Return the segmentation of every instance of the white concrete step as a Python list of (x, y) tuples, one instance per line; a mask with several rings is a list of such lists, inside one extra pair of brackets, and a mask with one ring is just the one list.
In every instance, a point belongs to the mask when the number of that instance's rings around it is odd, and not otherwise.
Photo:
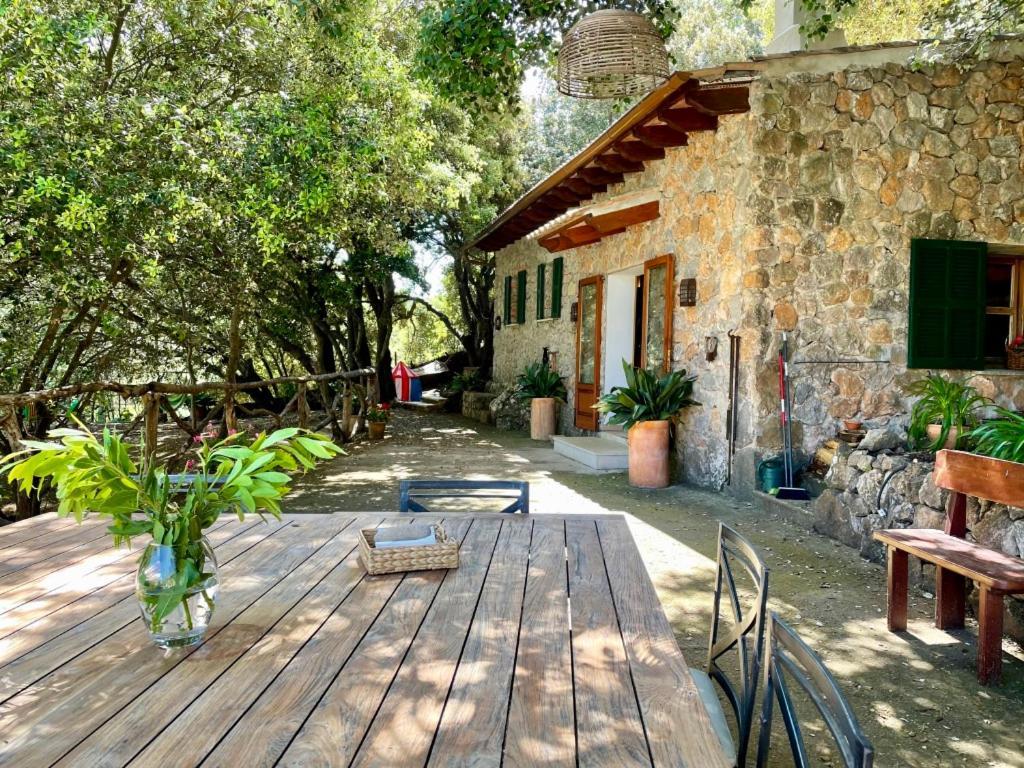
[(553, 436), (553, 445), (555, 452), (591, 468), (601, 470), (623, 470), (628, 468), (628, 451), (626, 445), (616, 440), (612, 440), (600, 437), (577, 437)]
[(600, 431), (598, 432), (598, 436), (603, 439), (626, 446), (628, 446), (627, 434), (619, 427), (602, 426)]

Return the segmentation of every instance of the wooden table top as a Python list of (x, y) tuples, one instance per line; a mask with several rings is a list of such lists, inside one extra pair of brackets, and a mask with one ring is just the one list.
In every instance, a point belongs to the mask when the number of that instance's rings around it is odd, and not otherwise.
[(217, 550), (222, 584), (207, 640), (195, 649), (165, 653), (150, 643), (133, 591), (138, 551), (114, 550), (102, 521), (89, 519), (81, 526), (51, 515), (0, 528), (0, 765), (33, 766), (454, 766), (689, 766), (697, 768), (728, 766), (626, 523), (621, 516), (489, 515), (449, 516), (445, 529), (463, 542), (459, 569), (368, 577), (357, 562), (357, 532), (365, 527), (442, 519), (432, 515), (339, 514), (286, 516), (281, 524), (223, 519), (208, 533)]

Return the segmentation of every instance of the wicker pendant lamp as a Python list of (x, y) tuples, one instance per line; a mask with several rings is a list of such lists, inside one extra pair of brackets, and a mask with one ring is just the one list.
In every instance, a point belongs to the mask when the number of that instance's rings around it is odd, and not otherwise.
[(569, 96), (591, 99), (611, 99), (646, 94), (669, 76), (669, 63), (663, 40), (651, 21), (636, 12), (616, 9), (607, 9), (595, 12), (578, 21), (567, 33), (558, 55), (558, 91)]

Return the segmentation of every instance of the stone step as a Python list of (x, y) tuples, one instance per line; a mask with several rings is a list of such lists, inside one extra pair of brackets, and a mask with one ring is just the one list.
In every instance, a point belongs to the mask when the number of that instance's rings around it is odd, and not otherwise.
[(623, 446), (628, 446), (628, 440), (627, 435), (621, 428), (611, 427), (602, 427), (598, 434), (599, 437), (608, 441), (619, 444)]
[(628, 451), (625, 445), (619, 441), (598, 437), (577, 437), (553, 436), (553, 445), (555, 452), (591, 468), (601, 470), (624, 470), (628, 468)]

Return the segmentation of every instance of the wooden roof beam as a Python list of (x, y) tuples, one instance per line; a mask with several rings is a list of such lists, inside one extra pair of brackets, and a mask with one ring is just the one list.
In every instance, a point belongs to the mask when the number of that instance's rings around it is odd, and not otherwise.
[(603, 168), (592, 166), (587, 166), (579, 171), (579, 175), (593, 184), (606, 185), (621, 183), (624, 179), (623, 173), (611, 172)]
[(741, 113), (749, 111), (749, 88), (746, 84), (737, 86), (707, 87), (686, 92), (685, 100), (687, 104), (700, 111), (710, 115), (732, 114)]
[(689, 132), (711, 130), (718, 130), (718, 117), (690, 108), (666, 108), (658, 111), (658, 117), (671, 127), (683, 132)]
[(660, 148), (685, 146), (688, 141), (687, 134), (667, 125), (647, 125), (635, 129), (634, 133), (639, 140), (651, 146)]
[(606, 191), (606, 185), (593, 184), (578, 176), (574, 176), (562, 183), (566, 187), (578, 194), (585, 195), (589, 198), (596, 193)]
[(622, 156), (615, 153), (606, 153), (595, 158), (595, 163), (606, 170), (611, 172), (620, 173), (633, 173), (642, 171), (644, 167), (641, 161), (628, 160)]
[(665, 157), (664, 149), (659, 147), (653, 147), (637, 139), (629, 139), (620, 142), (615, 145), (616, 152), (628, 160), (641, 161), (659, 160)]
[(571, 207), (579, 203), (585, 197), (576, 193), (567, 187), (563, 186), (558, 186), (551, 190), (550, 194), (555, 198), (561, 200), (566, 203)]

